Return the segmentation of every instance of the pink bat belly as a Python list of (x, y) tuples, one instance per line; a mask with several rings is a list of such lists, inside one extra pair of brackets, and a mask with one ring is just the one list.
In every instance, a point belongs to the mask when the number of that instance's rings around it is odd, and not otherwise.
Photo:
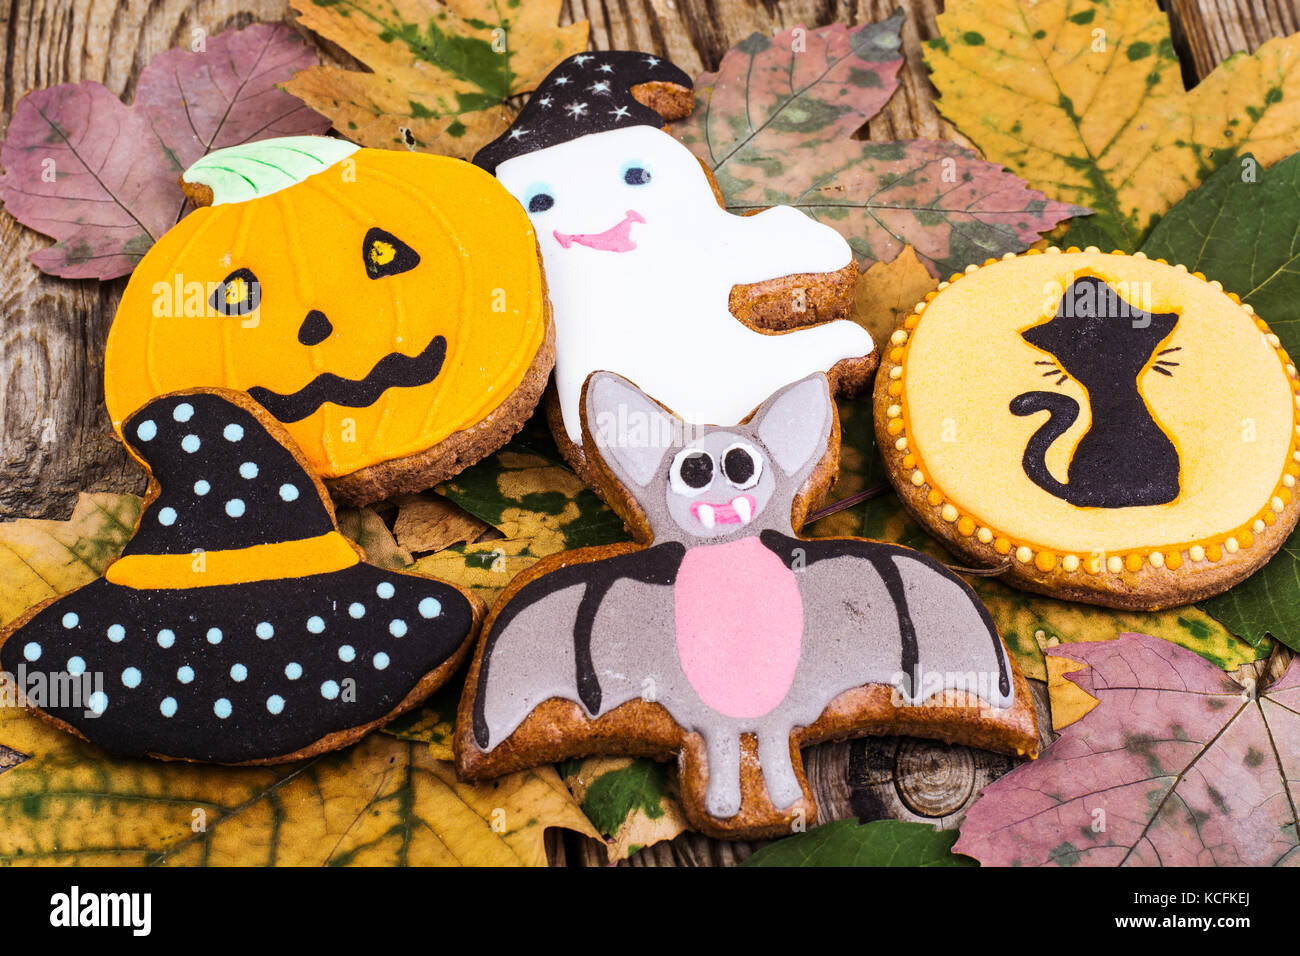
[(795, 575), (754, 536), (727, 544), (695, 547), (687, 551), (677, 577), (674, 591), (676, 636), (680, 663), (690, 683), (705, 704), (722, 714), (739, 719), (763, 716), (782, 702), (791, 686), (799, 661), (803, 629), (802, 603)]

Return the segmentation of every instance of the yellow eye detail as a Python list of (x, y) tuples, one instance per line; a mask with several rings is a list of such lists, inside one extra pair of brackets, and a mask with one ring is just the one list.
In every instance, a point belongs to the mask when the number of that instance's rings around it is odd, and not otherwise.
[(234, 306), (243, 302), (247, 294), (247, 289), (245, 280), (241, 277), (233, 280), (226, 285), (224, 295), (224, 300), (228, 306)]
[(396, 256), (396, 248), (390, 243), (382, 241), (376, 241), (372, 243), (370, 254), (370, 258), (373, 263), (378, 266), (384, 266), (391, 262)]

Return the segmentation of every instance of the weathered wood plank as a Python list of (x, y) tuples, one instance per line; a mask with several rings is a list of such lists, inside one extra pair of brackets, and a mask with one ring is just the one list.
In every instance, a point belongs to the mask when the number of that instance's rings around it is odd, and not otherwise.
[(1220, 62), (1236, 52), (1252, 52), (1268, 39), (1300, 32), (1300, 0), (1171, 0), (1168, 6), (1176, 46), (1183, 55), (1190, 54), (1195, 78), (1203, 78)]

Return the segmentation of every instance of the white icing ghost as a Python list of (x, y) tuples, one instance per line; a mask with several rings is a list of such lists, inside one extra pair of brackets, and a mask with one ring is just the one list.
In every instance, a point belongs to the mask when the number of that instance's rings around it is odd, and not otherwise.
[(757, 333), (735, 318), (727, 308), (731, 287), (794, 274), (833, 272), (851, 262), (851, 250), (841, 235), (790, 207), (778, 206), (749, 217), (734, 216), (718, 206), (699, 160), (684, 146), (660, 129), (642, 125), (595, 133), (506, 160), (497, 167), (497, 177), (528, 211), (539, 238), (557, 329), (556, 383), (568, 438), (580, 446), (579, 398), (584, 381), (593, 370), (610, 370), (625, 376), (687, 421), (702, 424), (735, 424), (781, 387), (846, 359), (867, 356), (874, 348), (868, 332), (850, 320), (777, 334)]

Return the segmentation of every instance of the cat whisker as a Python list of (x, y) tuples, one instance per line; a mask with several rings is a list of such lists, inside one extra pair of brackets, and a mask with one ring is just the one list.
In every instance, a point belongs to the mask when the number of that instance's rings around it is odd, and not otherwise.
[(1180, 363), (1167, 360), (1157, 360), (1155, 364), (1159, 366), (1170, 367), (1178, 367)]
[(1182, 347), (1170, 347), (1159, 352), (1158, 355), (1164, 355), (1173, 352), (1180, 351)]
[(1055, 366), (1056, 363), (1050, 361), (1044, 360), (1037, 360), (1033, 363), (1036, 365), (1048, 365)]
[(1060, 373), (1059, 369), (1054, 368), (1043, 373), (1041, 377), (1051, 377)]
[(1068, 376), (1064, 374), (1061, 374), (1060, 378), (1058, 378), (1055, 384), (1059, 385), (1064, 383), (1067, 380)]
[(1172, 377), (1173, 373), (1162, 367), (1158, 365), (1153, 365), (1152, 367), (1153, 371), (1155, 371), (1167, 376)]

